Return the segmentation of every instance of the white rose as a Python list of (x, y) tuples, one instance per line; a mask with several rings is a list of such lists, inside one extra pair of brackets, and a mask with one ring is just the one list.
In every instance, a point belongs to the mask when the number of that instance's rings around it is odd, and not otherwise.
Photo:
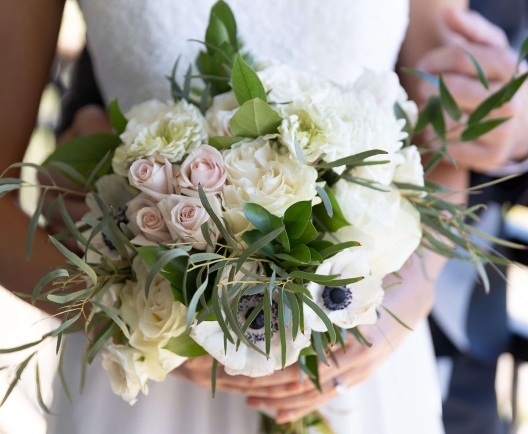
[(146, 159), (140, 159), (133, 162), (129, 170), (128, 177), (130, 184), (145, 193), (149, 196), (159, 201), (168, 195), (174, 193), (173, 181), (174, 177), (174, 170), (172, 164), (164, 157), (149, 157)]
[(110, 344), (105, 347), (106, 350), (103, 354), (102, 366), (109, 374), (111, 388), (114, 393), (120, 396), (128, 403), (133, 406), (137, 400), (137, 396), (141, 390), (145, 396), (148, 394), (147, 377), (143, 369), (143, 356), (141, 352), (131, 347), (119, 345)]
[(170, 242), (172, 238), (159, 209), (156, 203), (144, 194), (140, 194), (129, 203), (127, 209), (127, 216), (129, 220), (128, 225), (135, 237), (131, 240), (132, 244), (144, 246)]
[(258, 138), (253, 141), (243, 143), (225, 152), (224, 157), (224, 165), (227, 175), (228, 184), (235, 186), (234, 192), (239, 195), (242, 201), (256, 203), (264, 207), (271, 213), (278, 216), (282, 216), (288, 207), (299, 201), (313, 201), (316, 196), (316, 186), (317, 172), (315, 168), (301, 163), (289, 154), (281, 155), (263, 138)]
[[(210, 217), (199, 198), (176, 195), (171, 195), (158, 203), (157, 205), (174, 240), (180, 237), (183, 242), (194, 242), (193, 247), (199, 250), (206, 250), (207, 246), (201, 230), (201, 225), (210, 220)], [(214, 212), (217, 216), (221, 216), (221, 209), (220, 204), (216, 196), (210, 196), (208, 199)]]
[[(323, 275), (339, 275), (340, 279), (363, 277), (361, 281), (343, 287), (329, 287), (311, 282), (308, 287), (314, 300), (334, 324), (347, 329), (364, 324), (374, 324), (377, 320), (376, 309), (382, 304), (384, 293), (382, 285), (382, 279), (378, 276), (372, 276), (365, 252), (358, 249), (347, 249), (326, 260), (317, 268), (316, 273)], [(312, 309), (306, 309), (306, 316), (313, 330), (324, 332), (327, 328), (318, 315)]]
[(236, 187), (233, 185), (226, 185), (223, 190), (222, 197), (222, 204), (224, 209), (223, 216), (229, 224), (234, 234), (238, 237), (248, 230), (254, 227), (245, 216), (243, 208), (243, 203), (241, 198), (243, 197), (247, 198), (246, 194), (242, 188)]
[[(397, 183), (403, 183), (410, 184), (422, 187), (424, 186), (424, 170), (421, 161), (421, 156), (416, 146), (413, 145), (402, 149), (399, 153), (403, 156), (403, 162), (396, 167), (395, 173), (393, 181)], [(421, 194), (418, 191), (404, 190), (408, 193)]]
[(119, 175), (126, 178), (128, 175), (128, 166), (126, 160), (127, 150), (127, 146), (123, 143), (116, 148), (112, 160), (112, 168), (115, 174)]
[(239, 105), (233, 91), (214, 96), (211, 107), (207, 111), (205, 116), (211, 131), (211, 135), (224, 136), (233, 136), (229, 124), (229, 122), (237, 110)]
[(335, 235), (341, 241), (359, 241), (368, 255), (370, 267), (374, 275), (381, 277), (399, 270), (409, 258), (419, 245), (422, 236), (419, 212), (404, 198), (402, 198), (397, 188), (391, 188), (390, 192), (380, 192), (342, 180), (334, 186), (333, 191), (345, 217), (351, 225), (341, 228)]
[(212, 194), (221, 192), (226, 180), (226, 175), (222, 156), (218, 150), (208, 145), (201, 145), (189, 154), (180, 167), (180, 172), (176, 182), (182, 193), (191, 196), (198, 196), (198, 186), (202, 187), (206, 193)]
[(149, 157), (155, 154), (165, 157), (172, 163), (179, 163), (186, 154), (197, 147), (207, 139), (205, 119), (197, 108), (183, 100), (172, 106), (170, 111), (141, 129), (137, 134), (133, 140), (127, 147), (126, 159), (128, 164), (139, 158)]
[(131, 335), (129, 344), (143, 353), (145, 357), (145, 363), (144, 368), (149, 378), (155, 381), (162, 381), (167, 373), (184, 362), (185, 358), (172, 353), (164, 348), (172, 337), (176, 337), (185, 332), (187, 309), (182, 303), (175, 301), (170, 282), (159, 274), (154, 279), (150, 288), (148, 301), (145, 296), (145, 281), (150, 270), (138, 255), (133, 262), (133, 269), (138, 279), (138, 283), (127, 281), (121, 293), (121, 302), (120, 315), (130, 327)]

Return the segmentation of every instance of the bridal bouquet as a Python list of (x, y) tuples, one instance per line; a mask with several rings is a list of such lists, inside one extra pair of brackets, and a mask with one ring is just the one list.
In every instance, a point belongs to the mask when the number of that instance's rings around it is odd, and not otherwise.
[[(469, 237), (473, 229), (464, 219), (477, 219), (476, 212), (440, 199), (445, 189), (424, 180), (423, 153), (431, 153), (425, 173), (448, 154), (444, 112), (461, 124), (461, 112), (441, 79), (421, 75), (439, 86), (439, 96), (432, 98), (419, 116), (416, 105), (407, 99), (395, 73), (366, 71), (346, 86), (272, 60), (254, 62), (248, 54), (241, 54), (234, 18), (227, 4), (221, 1), (213, 7), (202, 51), (197, 60), (198, 76), (189, 68), (181, 87), (175, 79), (177, 64), (170, 79), (173, 102), (146, 101), (122, 115), (116, 101), (109, 105), (109, 117), (116, 132), (72, 140), (56, 150), (42, 166), (32, 166), (50, 179), (28, 229), (28, 255), (46, 192), (59, 190), (56, 205), (69, 231), (49, 238), (69, 262), (41, 278), (30, 299), (56, 302), (63, 323), (40, 341), (0, 352), (11, 352), (39, 345), (44, 340), (55, 338), (60, 352), (65, 334), (84, 329), (87, 339), (82, 371), (100, 352), (114, 392), (133, 405), (140, 392), (147, 395), (149, 381), (164, 381), (166, 375), (190, 358), (208, 354), (215, 359), (211, 376), (214, 390), (218, 363), (229, 375), (266, 376), (297, 362), (307, 378), (318, 385), (318, 363), (328, 363), (334, 343), (344, 347), (348, 334), (369, 345), (356, 326), (376, 323), (384, 298), (383, 277), (397, 272), (420, 246), (445, 255), (474, 261), (485, 282), (484, 263), (507, 263), (506, 259)], [(463, 128), (462, 140), (472, 140), (505, 120), (483, 120), (489, 111), (511, 98), (526, 76), (516, 77)], [(431, 124), (444, 145), (435, 151), (410, 144), (413, 134)], [(73, 194), (85, 195), (89, 211), (79, 223), (71, 220), (63, 197)], [(58, 170), (85, 190), (68, 191), (56, 185), (48, 168)], [(29, 186), (17, 178), (0, 178), (0, 193)], [(80, 258), (60, 242), (73, 236), (84, 253)], [(19, 365), (5, 401), (35, 352)], [(199, 89), (190, 85), (193, 79), (205, 82)]]

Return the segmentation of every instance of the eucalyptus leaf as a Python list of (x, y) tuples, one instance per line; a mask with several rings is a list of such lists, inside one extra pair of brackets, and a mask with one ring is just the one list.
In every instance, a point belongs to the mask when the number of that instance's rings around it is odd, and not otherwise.
[(231, 149), (232, 145), (241, 141), (245, 139), (244, 137), (239, 137), (219, 136), (213, 136), (208, 138), (208, 143), (209, 145), (220, 151), (224, 150)]
[(167, 344), (163, 348), (168, 350), (182, 357), (193, 358), (201, 356), (208, 353), (197, 343), (191, 338), (189, 332), (185, 332), (177, 336), (171, 338)]
[(45, 197), (46, 192), (44, 191), (41, 195), (39, 201), (30, 221), (27, 235), (26, 244), (26, 260), (30, 260), (31, 253), (34, 237), (38, 224), (39, 219), (41, 215)]
[(122, 134), (125, 131), (128, 121), (122, 112), (119, 106), (117, 99), (113, 99), (115, 100), (111, 101), (108, 107), (108, 116), (110, 124), (114, 129), (118, 135)]
[(435, 77), (427, 73), (410, 68), (404, 67), (402, 67), (401, 70), (406, 73), (408, 73), (412, 75), (414, 75), (427, 81), (437, 87), (439, 86), (439, 80)]
[(97, 285), (97, 276), (94, 270), (87, 264), (83, 261), (76, 255), (70, 251), (64, 246), (60, 242), (56, 241), (54, 237), (50, 236), (49, 238), (53, 245), (70, 261), (86, 274), (92, 281), (94, 286)]
[(255, 98), (245, 102), (236, 112), (229, 122), (233, 136), (237, 136), (251, 138), (255, 138), (269, 134), (277, 133), (277, 128), (281, 124), (282, 119), (279, 114), (260, 98)]
[(265, 102), (267, 101), (266, 92), (263, 85), (255, 71), (247, 64), (238, 52), (235, 62), (233, 66), (231, 78), (233, 90), (239, 104), (242, 106), (245, 102), (255, 98), (260, 98)]
[(110, 308), (101, 303), (98, 302), (94, 300), (91, 300), (91, 303), (98, 307), (100, 309), (110, 317), (117, 325), (121, 330), (127, 339), (130, 339), (130, 334), (128, 329), (126, 325), (122, 319)]
[(15, 377), (9, 386), (1, 402), (0, 403), (0, 407), (2, 407), (14, 389), (16, 385), (20, 380), (22, 374), (26, 368), (29, 362), (33, 357), (36, 353), (33, 353), (22, 362), (18, 367), (15, 374)]
[(462, 116), (462, 111), (453, 97), (451, 93), (445, 84), (441, 73), (439, 79), (439, 83), (440, 97), (442, 105), (452, 119), (456, 121), (460, 120)]
[(31, 303), (34, 305), (42, 289), (49, 283), (58, 278), (63, 277), (69, 277), (68, 271), (64, 269), (57, 269), (59, 270), (54, 270), (48, 273), (39, 280), (33, 291), (31, 298)]
[(474, 66), (477, 73), (478, 78), (481, 83), (485, 88), (485, 89), (489, 90), (489, 81), (485, 72), (480, 64), (474, 56), (467, 50), (465, 50), (466, 53), (472, 62)]
[(460, 141), (470, 141), (482, 136), (499, 126), (511, 118), (499, 118), (480, 122), (469, 124), (467, 128), (463, 131), (460, 137)]

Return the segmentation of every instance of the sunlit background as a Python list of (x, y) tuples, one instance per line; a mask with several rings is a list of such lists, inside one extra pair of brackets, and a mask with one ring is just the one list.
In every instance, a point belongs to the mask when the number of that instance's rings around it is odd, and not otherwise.
[[(41, 163), (53, 150), (55, 145), (54, 129), (57, 123), (60, 106), (60, 90), (57, 84), (69, 86), (72, 67), (85, 43), (85, 25), (77, 3), (73, 0), (67, 0), (57, 47), (57, 55), (50, 82), (43, 93), (38, 116), (38, 124), (33, 134), (25, 157), (26, 161)], [(58, 322), (35, 308), (21, 301), (6, 290), (0, 286), (0, 348), (6, 348), (37, 340), (46, 332), (56, 327)], [(35, 359), (25, 371), (21, 381), (16, 387), (7, 403), (0, 410), (0, 434), (41, 434), (46, 432), (46, 421), (36, 399), (35, 386)], [(528, 337), (528, 272), (518, 265), (513, 265), (509, 269), (508, 309), (515, 323), (526, 329)], [(499, 402), (499, 409), (505, 420), (511, 421), (515, 412), (512, 404), (515, 400), (513, 391), (514, 361), (510, 354), (501, 356), (499, 372), (496, 383)], [(52, 399), (52, 384), (57, 367), (58, 360), (55, 354), (55, 346), (51, 344), (44, 348), (38, 355), (43, 400), (49, 405)], [(528, 364), (521, 364), (518, 372), (516, 418), (518, 425), (517, 434), (528, 434)], [(12, 367), (28, 355), (24, 353), (13, 356), (0, 355), (0, 398), (5, 393), (14, 374)], [(528, 234), (528, 208), (516, 207), (508, 216), (511, 223)], [(36, 206), (37, 192), (31, 189), (22, 189), (22, 208), (31, 215)], [(36, 182), (34, 170), (25, 170), (22, 175), (26, 180)]]

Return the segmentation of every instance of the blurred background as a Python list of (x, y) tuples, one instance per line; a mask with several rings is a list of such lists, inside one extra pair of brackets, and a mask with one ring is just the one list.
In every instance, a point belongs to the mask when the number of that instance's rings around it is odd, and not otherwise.
[[(67, 0), (57, 47), (56, 59), (50, 77), (50, 81), (43, 93), (39, 110), (38, 121), (25, 156), (25, 161), (40, 163), (55, 149), (55, 131), (60, 110), (60, 100), (70, 84), (73, 66), (85, 44), (85, 27), (82, 14), (75, 0)], [(0, 287), (0, 348), (7, 348), (36, 340), (43, 334), (57, 326), (58, 321), (17, 298), (4, 288)], [(505, 421), (514, 421), (512, 432), (528, 434), (528, 364), (505, 353), (501, 358), (496, 383), (499, 410)], [(33, 359), (33, 367), (26, 370), (22, 379), (7, 402), (0, 410), (0, 434), (41, 434), (46, 432), (46, 422), (36, 400), (35, 385), (35, 364)], [(528, 270), (515, 263), (508, 271), (508, 308), (513, 327), (528, 337)], [(57, 370), (58, 359), (53, 344), (39, 352), (38, 360), (44, 401), (49, 405), (52, 399), (52, 383)], [(528, 244), (528, 208), (517, 206), (508, 211), (507, 222), (510, 230), (516, 232), (519, 238)], [(24, 359), (24, 353), (14, 356), (0, 354), (0, 397), (4, 394), (14, 373), (10, 367)], [(21, 189), (21, 205), (29, 215), (33, 214), (37, 200), (37, 190)], [(36, 182), (35, 170), (23, 170), (23, 177), (30, 182)]]

